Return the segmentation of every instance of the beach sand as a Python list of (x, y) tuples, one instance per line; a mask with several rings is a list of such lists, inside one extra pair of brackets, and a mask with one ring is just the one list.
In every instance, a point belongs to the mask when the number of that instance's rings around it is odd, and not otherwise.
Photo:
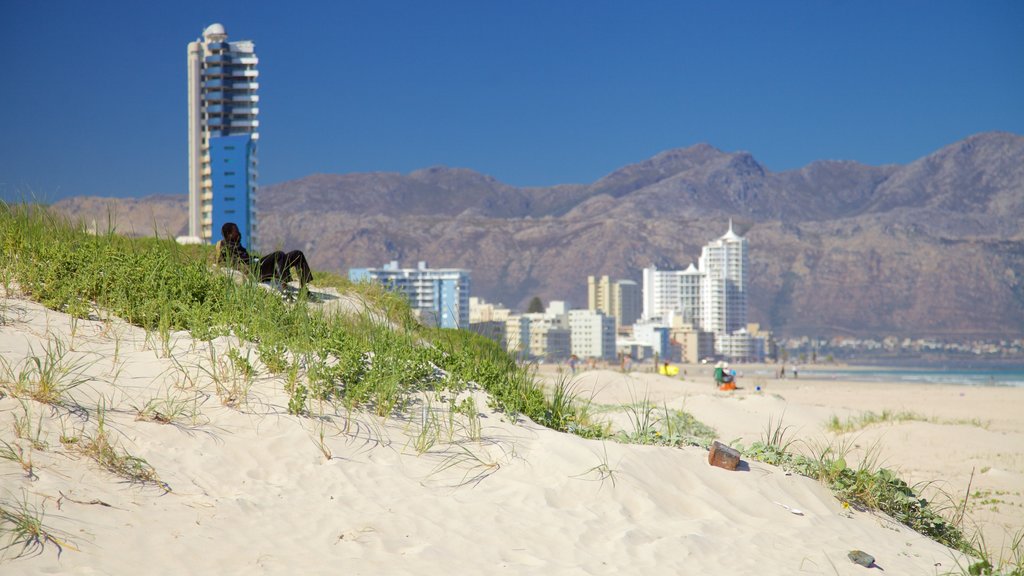
[[(795, 452), (820, 452), (823, 446), (850, 447), (850, 465), (868, 456), (932, 498), (935, 504), (960, 506), (968, 492), (965, 527), (968, 534), (980, 530), (988, 545), (998, 549), (1008, 547), (1013, 536), (1024, 531), (1024, 389), (1016, 387), (963, 386), (809, 379), (775, 379), (773, 365), (736, 365), (740, 390), (720, 393), (714, 386), (712, 366), (685, 365), (681, 377), (670, 378), (649, 372), (601, 370), (580, 372), (574, 380), (577, 393), (599, 405), (622, 405), (644, 396), (656, 404), (686, 411), (717, 430), (720, 440), (748, 445), (766, 436), (769, 424), (782, 421)], [(826, 424), (835, 417), (842, 423), (861, 420), (867, 412), (881, 415), (888, 411), (893, 418), (840, 433), (830, 432)], [(541, 370), (549, 382), (556, 382), (565, 372), (549, 365)], [(628, 429), (629, 423), (620, 420), (617, 424)]]
[[(489, 411), (483, 392), (473, 392), (480, 417), (450, 416), (440, 408), (452, 400), (427, 394), (402, 417), (385, 418), (321, 405), (310, 418), (288, 415), (284, 378), (269, 376), (248, 344), (226, 336), (207, 343), (176, 332), (166, 338), (117, 321), (77, 320), (25, 300), (0, 300), (0, 353), (10, 374), (24, 373), (33, 358), (61, 358), (58, 381), (74, 385), (57, 407), (7, 396), (0, 399), (0, 438), (21, 454), (20, 461), (0, 458), (0, 497), (6, 510), (29, 509), (61, 544), (7, 548), (0, 571), (23, 574), (751, 574), (863, 574), (846, 556), (854, 548), (870, 553), (887, 574), (937, 574), (957, 566), (954, 552), (877, 514), (846, 509), (818, 482), (752, 461), (735, 472), (709, 466), (707, 450), (632, 445), (583, 439)], [(882, 457), (913, 480), (941, 480), (952, 494), (965, 487), (972, 467), (976, 489), (1012, 492), (985, 521), (1019, 528), (1022, 479), (1022, 390), (943, 387), (893, 387), (835, 382), (769, 381), (763, 394), (741, 379), (742, 390), (729, 395), (713, 390), (709, 375), (689, 375), (686, 381), (645, 374), (592, 371), (578, 377), (578, 390), (592, 390), (595, 403), (614, 405), (643, 394), (670, 407), (683, 408), (717, 429), (722, 440), (756, 441), (771, 418), (781, 417), (799, 439), (824, 434), (823, 422), (831, 416), (903, 408), (942, 419), (981, 418), (987, 426), (922, 422), (874, 425), (857, 433), (862, 446), (878, 439)], [(134, 482), (106, 470), (82, 452), (103, 433), (117, 449), (151, 464), (160, 482)], [(225, 360), (230, 348), (251, 359), (257, 372), (250, 382)], [(172, 417), (153, 418), (161, 409)]]

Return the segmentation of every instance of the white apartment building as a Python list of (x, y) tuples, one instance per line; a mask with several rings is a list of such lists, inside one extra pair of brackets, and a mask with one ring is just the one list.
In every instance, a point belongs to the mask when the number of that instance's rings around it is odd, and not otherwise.
[(426, 262), (420, 261), (416, 269), (400, 269), (396, 260), (380, 268), (352, 268), (349, 272), (349, 279), (354, 282), (371, 280), (381, 282), (389, 289), (403, 294), (408, 298), (412, 309), (424, 323), (444, 328), (469, 328), (469, 302), (470, 278), (468, 269), (428, 269)]
[(530, 331), (531, 319), (529, 315), (511, 315), (505, 321), (505, 343), (507, 351), (521, 357), (527, 357), (530, 353)]
[(676, 359), (672, 357), (670, 346), (670, 326), (660, 321), (641, 321), (633, 324), (633, 330), (632, 341), (642, 344), (651, 348), (652, 352), (657, 354), (660, 359), (667, 361), (675, 361)]
[(571, 333), (565, 315), (552, 315), (538, 313), (536, 314), (524, 314), (529, 320), (529, 351), (531, 356), (535, 358), (560, 359), (568, 358), (571, 354)]
[(487, 302), (482, 298), (476, 297), (469, 297), (469, 323), (472, 324), (495, 321), (496, 322), (504, 322), (511, 314), (511, 310), (504, 307), (500, 304), (495, 305)]
[(704, 272), (691, 263), (686, 270), (659, 270), (653, 266), (643, 270), (642, 311), (641, 317), (646, 320), (659, 319), (669, 323), (672, 318), (679, 318), (686, 322), (699, 322), (701, 311), (701, 294)]
[(673, 315), (681, 313), (680, 286), (680, 271), (664, 270), (658, 270), (655, 265), (642, 270), (643, 299), (642, 304), (642, 318), (649, 320), (656, 318), (666, 319)]
[(716, 335), (716, 353), (726, 354), (717, 343), (720, 338), (746, 328), (747, 320), (747, 304), (746, 273), (747, 269), (746, 240), (734, 233), (731, 220), (726, 234), (706, 245), (703, 249), (699, 261), (699, 270), (704, 273), (701, 288), (701, 317), (700, 322), (702, 329), (712, 332)]
[(616, 358), (615, 337), (615, 319), (610, 316), (590, 310), (571, 310), (568, 314), (568, 319), (571, 337), (571, 353), (582, 359), (587, 358), (594, 358), (612, 361)]
[[(714, 334), (714, 354), (735, 359), (763, 358), (764, 342), (759, 343), (746, 332), (747, 320), (747, 270), (746, 239), (735, 233), (730, 220), (727, 233), (704, 246), (696, 268), (692, 264), (684, 271), (664, 271), (652, 266), (643, 270), (643, 318), (647, 320), (658, 319), (666, 323), (678, 322), (692, 326), (695, 333), (706, 332)], [(695, 341), (698, 345), (690, 348), (703, 348), (703, 340), (698, 334)]]

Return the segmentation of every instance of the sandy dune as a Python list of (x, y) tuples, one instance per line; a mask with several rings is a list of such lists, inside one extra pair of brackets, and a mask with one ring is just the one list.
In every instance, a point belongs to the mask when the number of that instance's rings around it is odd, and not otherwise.
[[(952, 551), (877, 514), (847, 510), (819, 483), (754, 461), (736, 473), (708, 466), (706, 450), (635, 446), (582, 439), (488, 411), (483, 393), (477, 392), (478, 420), (440, 411), (444, 400), (427, 393), (404, 417), (380, 418), (321, 405), (312, 417), (288, 416), (284, 379), (268, 376), (246, 343), (223, 337), (208, 344), (174, 332), (169, 341), (116, 321), (78, 321), (21, 299), (0, 300), (0, 352), (10, 373), (23, 371), (32, 357), (56, 357), (61, 342), (64, 382), (81, 381), (65, 393), (62, 407), (0, 397), (0, 437), (31, 461), (31, 476), (18, 461), (0, 458), (0, 497), (6, 506), (22, 505), (41, 514), (43, 523), (64, 545), (61, 554), (52, 542), (15, 559), (22, 546), (7, 548), (0, 571), (23, 574), (797, 574), (864, 574), (846, 555), (852, 549), (868, 551), (888, 574), (936, 574), (957, 565)], [(596, 404), (624, 403), (639, 391), (672, 407), (683, 407), (718, 430), (723, 440), (755, 441), (771, 416), (782, 414), (800, 437), (822, 434), (827, 417), (898, 405), (941, 418), (983, 418), (989, 427), (918, 422), (872, 427), (859, 433), (860, 443), (880, 439), (884, 454), (915, 480), (943, 478), (957, 491), (975, 466), (974, 487), (1015, 491), (991, 522), (1020, 526), (1023, 461), (1021, 390), (936, 388), (903, 390), (830, 382), (768, 382), (765, 395), (743, 390), (729, 396), (714, 391), (707, 376), (681, 382), (657, 376), (596, 371), (580, 376), (579, 389), (593, 389)], [(102, 468), (80, 448), (98, 436), (101, 407), (104, 431), (117, 448), (150, 464), (160, 482), (131, 482)], [(257, 374), (250, 382), (232, 371), (225, 359), (231, 348), (251, 358)], [(13, 429), (18, 420), (32, 423), (19, 439)], [(177, 410), (166, 424), (152, 414)]]

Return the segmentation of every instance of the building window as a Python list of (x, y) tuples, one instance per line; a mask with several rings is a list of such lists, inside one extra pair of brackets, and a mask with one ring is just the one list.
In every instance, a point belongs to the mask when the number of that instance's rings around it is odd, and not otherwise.
[(235, 185), (233, 184), (225, 184), (224, 187), (227, 188), (235, 188)]
[(225, 177), (226, 176), (233, 176), (237, 174), (233, 171), (228, 171), (224, 172)]

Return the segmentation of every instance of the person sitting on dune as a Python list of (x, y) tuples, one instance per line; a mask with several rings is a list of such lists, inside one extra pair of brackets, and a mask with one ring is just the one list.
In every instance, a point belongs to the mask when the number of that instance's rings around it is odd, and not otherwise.
[(300, 288), (305, 288), (306, 284), (312, 280), (312, 274), (306, 259), (302, 251), (294, 250), (287, 253), (276, 251), (258, 258), (252, 257), (241, 243), (241, 234), (237, 225), (232, 222), (226, 222), (222, 227), (222, 233), (223, 239), (220, 243), (219, 260), (227, 265), (244, 267), (258, 275), (259, 281), (275, 280), (285, 284), (292, 281), (291, 270), (296, 269), (299, 276)]

